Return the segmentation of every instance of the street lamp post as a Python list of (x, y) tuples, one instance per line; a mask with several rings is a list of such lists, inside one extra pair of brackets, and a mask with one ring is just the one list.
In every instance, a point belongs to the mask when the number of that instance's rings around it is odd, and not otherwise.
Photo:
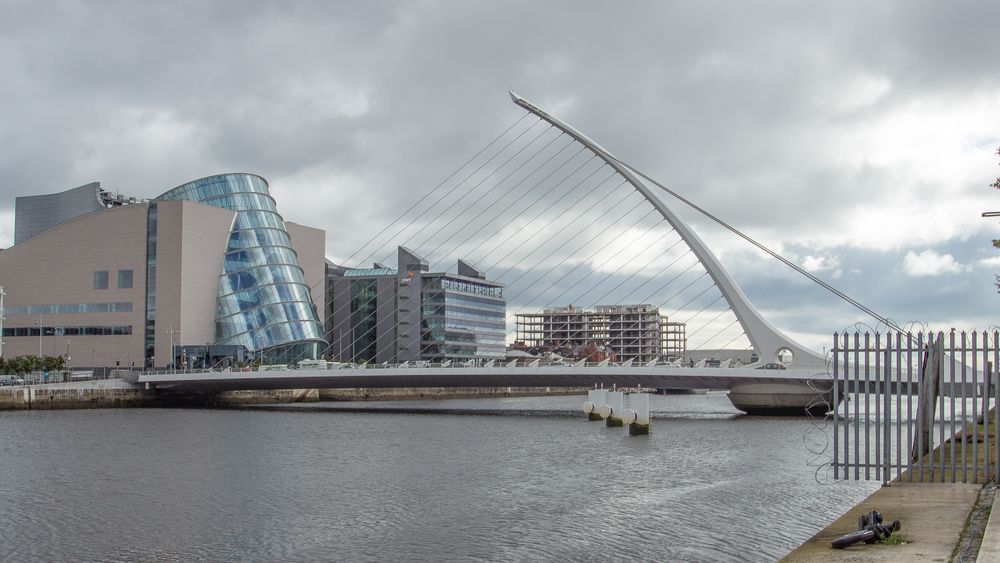
[(95, 359), (96, 348), (92, 348), (92, 357), (91, 368), (92, 372), (94, 371), (96, 366)]
[(39, 336), (38, 351), (39, 349), (38, 355), (40, 359), (42, 356), (42, 337), (43, 333), (42, 320), (42, 313), (39, 313), (37, 322), (39, 329)]

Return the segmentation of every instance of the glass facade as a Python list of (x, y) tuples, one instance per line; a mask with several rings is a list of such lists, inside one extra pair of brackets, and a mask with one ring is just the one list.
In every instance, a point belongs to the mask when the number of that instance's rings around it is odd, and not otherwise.
[(442, 276), (424, 278), (421, 309), (422, 325), (422, 359), (437, 361), (482, 358), (505, 358), (506, 304), (502, 296), (502, 286), (485, 281), (479, 282)]
[(376, 327), (378, 306), (377, 285), (377, 279), (364, 279), (351, 282), (351, 317), (352, 343), (351, 357), (353, 362), (371, 362), (375, 360), (377, 351), (376, 347), (377, 339)]
[(161, 200), (189, 200), (236, 211), (236, 217), (225, 255), (223, 273), (220, 279), (216, 321), (215, 345), (242, 345), (257, 354), (264, 363), (287, 363), (308, 358), (315, 358), (325, 344), (317, 313), (282, 218), (277, 212), (274, 199), (270, 195), (266, 181), (259, 176), (248, 174), (227, 174), (201, 179), (175, 188), (157, 198)]

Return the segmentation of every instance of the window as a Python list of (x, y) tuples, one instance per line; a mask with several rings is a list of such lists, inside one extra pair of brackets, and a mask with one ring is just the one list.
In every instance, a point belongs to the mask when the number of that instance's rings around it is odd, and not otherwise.
[(109, 271), (94, 271), (94, 289), (96, 290), (109, 288)]
[(117, 275), (117, 287), (120, 289), (129, 289), (133, 287), (133, 270), (130, 269), (126, 270), (118, 270)]

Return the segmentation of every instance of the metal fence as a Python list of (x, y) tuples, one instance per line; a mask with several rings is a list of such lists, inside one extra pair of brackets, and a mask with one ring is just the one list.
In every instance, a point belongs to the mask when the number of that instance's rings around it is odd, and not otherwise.
[(999, 332), (952, 332), (945, 333), (874, 333), (834, 334), (831, 365), (835, 383), (833, 391), (833, 470), (835, 479), (880, 479), (884, 484), (892, 481), (986, 483), (1000, 476), (1000, 458), (997, 454), (996, 429), (1000, 427), (1000, 409), (996, 409), (996, 392), (1000, 385), (1000, 374), (996, 368), (1000, 363)]

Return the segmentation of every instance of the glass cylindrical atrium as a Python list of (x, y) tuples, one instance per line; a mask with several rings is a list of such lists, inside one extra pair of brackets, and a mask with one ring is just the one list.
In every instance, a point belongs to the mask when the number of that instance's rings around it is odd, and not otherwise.
[(262, 358), (265, 363), (287, 363), (308, 358), (315, 358), (325, 344), (316, 309), (281, 216), (277, 211), (274, 199), (270, 196), (267, 182), (260, 176), (240, 173), (213, 176), (185, 184), (169, 191), (157, 198), (163, 200), (188, 200), (232, 210), (237, 212), (226, 252), (223, 273), (220, 279), (216, 316), (215, 345), (242, 345)]

